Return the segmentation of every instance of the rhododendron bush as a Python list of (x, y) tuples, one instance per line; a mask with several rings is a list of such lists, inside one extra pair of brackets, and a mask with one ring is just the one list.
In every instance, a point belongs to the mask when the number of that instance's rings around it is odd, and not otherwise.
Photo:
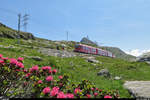
[(59, 71), (53, 67), (49, 66), (46, 66), (40, 67), (37, 65), (33, 66), (30, 68), (25, 68), (23, 64), (24, 63), (23, 61), (24, 59), (20, 57), (16, 59), (12, 58), (5, 58), (1, 53), (0, 55), (0, 96), (6, 96), (10, 98), (12, 97), (27, 98), (119, 98), (119, 94), (117, 90), (113, 91), (105, 91), (101, 89), (97, 88), (96, 88), (94, 84), (87, 80), (82, 80), (80, 83), (76, 84), (72, 82), (69, 78), (69, 75), (66, 74), (62, 75), (58, 75), (59, 73)]

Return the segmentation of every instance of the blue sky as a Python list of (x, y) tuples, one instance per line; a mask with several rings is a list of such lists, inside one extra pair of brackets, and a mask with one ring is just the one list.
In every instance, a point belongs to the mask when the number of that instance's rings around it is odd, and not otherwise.
[(66, 40), (66, 31), (70, 32), (69, 33), (69, 40), (78, 41), (83, 37), (88, 35), (91, 40), (96, 41), (103, 44), (100, 45), (118, 47), (125, 51), (139, 50), (140, 52), (144, 50), (149, 50), (150, 36), (150, 0), (1, 0), (0, 13), (0, 22), (1, 22), (17, 30), (17, 13), (21, 13), (23, 16), (25, 13), (30, 14), (27, 29), (27, 31), (32, 33), (36, 36), (43, 38), (46, 38), (50, 40)]

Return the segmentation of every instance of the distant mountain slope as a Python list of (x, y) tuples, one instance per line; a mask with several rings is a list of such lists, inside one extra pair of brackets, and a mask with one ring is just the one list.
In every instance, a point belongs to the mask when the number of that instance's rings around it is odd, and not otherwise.
[[(18, 34), (16, 30), (13, 29), (8, 27), (5, 25), (1, 23), (0, 24), (0, 37), (9, 38), (15, 39), (18, 38)], [(27, 40), (30, 39), (35, 39), (35, 37), (30, 33), (24, 32), (20, 32), (20, 38)]]
[(110, 47), (102, 46), (104, 47), (99, 47), (106, 50), (107, 50), (111, 52), (118, 58), (125, 59), (126, 60), (135, 61), (136, 57), (125, 53), (125, 52), (120, 49), (116, 47)]

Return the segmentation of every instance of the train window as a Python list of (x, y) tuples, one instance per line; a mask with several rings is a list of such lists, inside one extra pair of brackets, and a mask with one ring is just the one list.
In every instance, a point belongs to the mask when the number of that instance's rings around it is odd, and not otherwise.
[(77, 44), (76, 43), (75, 48), (79, 48), (79, 45)]
[(83, 49), (86, 50), (86, 48), (87, 47), (83, 46)]

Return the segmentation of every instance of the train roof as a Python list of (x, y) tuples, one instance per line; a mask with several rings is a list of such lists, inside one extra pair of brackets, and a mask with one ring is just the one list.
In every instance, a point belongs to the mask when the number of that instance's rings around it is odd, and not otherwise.
[[(88, 47), (92, 48), (96, 48), (96, 47), (89, 46), (84, 44), (77, 44), (79, 45)], [(96, 49), (99, 49), (105, 51), (107, 51), (99, 48), (98, 48)]]

